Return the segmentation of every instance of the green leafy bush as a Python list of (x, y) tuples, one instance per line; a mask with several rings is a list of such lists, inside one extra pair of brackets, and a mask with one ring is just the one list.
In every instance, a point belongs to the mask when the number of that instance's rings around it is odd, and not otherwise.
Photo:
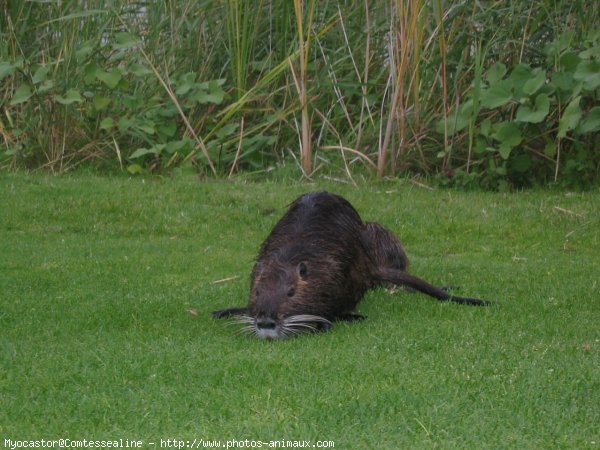
[[(57, 159), (65, 156), (58, 143), (52, 140), (52, 135), (58, 133), (75, 140), (84, 148), (88, 142), (112, 141), (120, 160), (138, 161), (151, 155), (153, 164), (169, 164), (193, 154), (196, 144), (190, 137), (181, 137), (181, 113), (208, 111), (223, 102), (226, 92), (222, 89), (225, 79), (200, 82), (196, 80), (197, 74), (193, 72), (184, 73), (168, 81), (168, 88), (177, 94), (177, 102), (171, 100), (166, 89), (162, 87), (148, 62), (139, 50), (140, 40), (129, 32), (118, 32), (110, 39), (84, 41), (73, 51), (71, 63), (78, 68), (70, 73), (70, 78), (65, 80), (62, 66), (68, 62), (59, 60), (43, 64), (21, 58), (14, 63), (0, 62), (0, 79), (10, 76), (15, 86), (9, 104), (18, 115), (26, 115), (28, 120), (22, 122), (25, 127), (12, 129), (14, 138), (4, 154), (25, 160), (35, 160), (49, 149)], [(39, 129), (46, 129), (47, 139), (40, 139)], [(140, 166), (135, 164), (128, 167), (133, 172), (141, 170)], [(47, 121), (47, 117), (55, 117), (55, 121)], [(70, 141), (70, 148), (78, 146)], [(70, 132), (69, 127), (78, 127)]]
[[(543, 49), (545, 64), (536, 68), (522, 62), (509, 69), (504, 63), (498, 62), (490, 67), (478, 89), (472, 90), (450, 116), (449, 134), (466, 140), (471, 151), (469, 164), (464, 171), (472, 174), (459, 173), (457, 177), (465, 183), (480, 178), (482, 183), (490, 187), (500, 187), (509, 183), (521, 186), (539, 182), (556, 181), (561, 171), (564, 182), (573, 185), (586, 185), (594, 180), (597, 173), (597, 148), (599, 141), (597, 132), (600, 128), (600, 107), (598, 101), (600, 82), (600, 31), (589, 32), (582, 49), (576, 49), (572, 33), (566, 33)], [(439, 121), (436, 130), (443, 134), (445, 122)]]

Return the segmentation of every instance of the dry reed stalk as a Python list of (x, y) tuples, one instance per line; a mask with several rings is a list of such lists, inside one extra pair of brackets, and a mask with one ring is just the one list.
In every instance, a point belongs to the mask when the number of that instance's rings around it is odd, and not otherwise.
[[(379, 177), (384, 177), (386, 169), (388, 156), (392, 154), (392, 163), (397, 155), (390, 151), (390, 143), (395, 121), (399, 122), (397, 128), (399, 139), (399, 154), (403, 155), (407, 140), (408, 128), (406, 117), (409, 108), (418, 109), (418, 87), (415, 83), (419, 69), (419, 56), (422, 43), (423, 33), (418, 28), (418, 19), (421, 12), (421, 0), (414, 0), (408, 3), (402, 0), (395, 0), (392, 5), (395, 15), (392, 21), (390, 33), (391, 34), (389, 51), (390, 59), (390, 79), (393, 80), (392, 86), (391, 105), (388, 116), (383, 141), (378, 150), (377, 173)], [(408, 79), (410, 89), (405, 89), (405, 83)], [(406, 92), (413, 94), (412, 101)]]
[(244, 128), (244, 118), (242, 115), (240, 126), (239, 140), (238, 145), (233, 163), (232, 163), (228, 177), (228, 179), (231, 179), (237, 164), (241, 150), (243, 140)]
[(310, 0), (309, 9), (307, 15), (306, 34), (305, 31), (305, 24), (303, 10), (303, 2), (300, 0), (294, 0), (294, 8), (295, 12), (298, 38), (300, 74), (298, 78), (295, 78), (301, 109), (301, 144), (300, 148), (301, 160), (301, 165), (304, 173), (308, 175), (312, 174), (311, 124), (308, 109), (307, 86), (307, 65), (308, 53), (310, 46), (310, 38), (315, 5), (315, 0)]

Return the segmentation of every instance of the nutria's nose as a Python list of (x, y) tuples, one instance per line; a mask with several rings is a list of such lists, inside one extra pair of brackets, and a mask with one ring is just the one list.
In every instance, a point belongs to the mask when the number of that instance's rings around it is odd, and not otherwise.
[(257, 328), (262, 329), (275, 329), (276, 327), (276, 322), (274, 319), (267, 317), (260, 317), (262, 318), (257, 318), (256, 324)]

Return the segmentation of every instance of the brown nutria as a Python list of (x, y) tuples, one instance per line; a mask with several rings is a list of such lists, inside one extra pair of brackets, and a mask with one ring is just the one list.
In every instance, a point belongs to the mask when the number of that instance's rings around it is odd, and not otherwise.
[(262, 338), (272, 339), (283, 338), (303, 331), (328, 330), (336, 320), (356, 320), (364, 317), (353, 313), (354, 309), (367, 290), (380, 286), (394, 285), (422, 292), (439, 300), (474, 305), (487, 305), (484, 300), (455, 296), (418, 278), (407, 273), (408, 259), (399, 241), (393, 233), (377, 223), (363, 222), (354, 207), (342, 197), (325, 192), (316, 192), (303, 195), (293, 202), (286, 213), (273, 229), (261, 247), (251, 275), (251, 289), (247, 307), (227, 309), (213, 312), (216, 318), (240, 316), (248, 331)]

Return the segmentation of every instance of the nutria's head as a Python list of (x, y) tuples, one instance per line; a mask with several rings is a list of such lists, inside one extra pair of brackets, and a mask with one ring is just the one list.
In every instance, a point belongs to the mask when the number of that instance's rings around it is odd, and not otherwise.
[(257, 262), (252, 273), (251, 291), (248, 305), (249, 315), (241, 318), (241, 322), (246, 325), (244, 329), (260, 338), (269, 339), (282, 339), (295, 334), (308, 331), (327, 330), (332, 326), (330, 321), (326, 318), (328, 308), (327, 303), (323, 301), (323, 277), (317, 277), (317, 265), (305, 260), (297, 261), (282, 261), (279, 257)]

